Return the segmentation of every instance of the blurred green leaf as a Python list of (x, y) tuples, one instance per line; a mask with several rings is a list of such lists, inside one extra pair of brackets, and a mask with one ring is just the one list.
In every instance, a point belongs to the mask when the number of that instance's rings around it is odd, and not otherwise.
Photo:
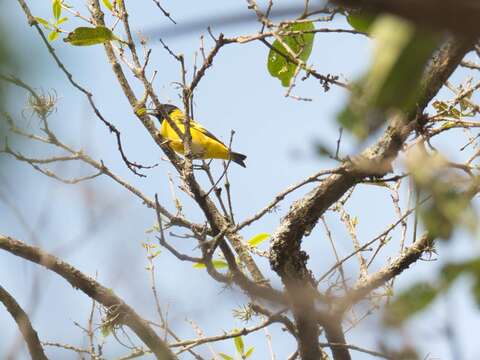
[(268, 233), (259, 233), (248, 240), (248, 245), (252, 247), (256, 247), (266, 240), (270, 238), (272, 236)]
[(244, 355), (244, 358), (247, 359), (253, 354), (254, 348), (253, 346), (250, 346), (247, 350)]
[[(234, 338), (234, 342), (237, 353), (242, 356), (244, 355), (244, 343), (242, 337), (243, 336), (237, 336), (235, 337)], [(234, 329), (234, 331), (239, 331), (239, 329)]]
[(113, 328), (111, 324), (102, 324), (101, 329), (101, 333), (104, 338), (108, 337), (112, 332)]
[(428, 61), (439, 44), (438, 39), (429, 33), (416, 29), (413, 25), (406, 21), (391, 15), (379, 15), (369, 29), (370, 34), (375, 41), (375, 48), (373, 62), (367, 74), (357, 81), (353, 88), (352, 95), (348, 105), (338, 116), (338, 121), (346, 128), (362, 140), (383, 125), (388, 114), (392, 112), (400, 112), (407, 113), (412, 110), (421, 93), (421, 76)]
[(480, 276), (478, 276), (475, 281), (472, 287), (471, 292), (472, 290), (472, 295), (478, 307), (479, 306), (480, 308)]
[(59, 32), (56, 30), (54, 30), (50, 32), (48, 36), (48, 40), (51, 42), (55, 41), (58, 37), (59, 36)]
[(422, 358), (418, 355), (416, 350), (412, 347), (408, 345), (403, 348), (399, 350), (393, 350), (389, 349), (388, 353), (391, 359), (400, 360), (434, 360), (431, 358), (425, 358), (427, 357)]
[(51, 28), (52, 30), (52, 27), (47, 20), (44, 19), (40, 17), (35, 17), (35, 18), (37, 21), (39, 23), (45, 27), (45, 28), (50, 30)]
[[(217, 269), (228, 268), (228, 264), (225, 261), (221, 260), (212, 260), (212, 263), (213, 267)], [(195, 268), (200, 269), (206, 268), (206, 265), (202, 263), (196, 263), (192, 266)]]
[(384, 323), (391, 326), (398, 326), (415, 314), (426, 309), (435, 300), (437, 296), (448, 291), (453, 283), (461, 276), (470, 276), (474, 279), (471, 291), (476, 302), (480, 307), (480, 257), (460, 262), (450, 263), (443, 266), (440, 272), (440, 276), (438, 283), (434, 286), (424, 282), (419, 282), (413, 285), (395, 298), (387, 307), (384, 316)]
[(458, 183), (458, 177), (454, 175), (456, 171), (450, 167), (450, 162), (439, 153), (428, 154), (425, 149), (419, 146), (411, 149), (408, 153), (406, 164), (408, 169), (412, 176), (418, 191), (429, 195), (431, 198), (427, 204), (420, 208), (420, 214), (423, 222), (431, 237), (438, 237), (444, 239), (449, 239), (457, 226), (461, 226), (472, 232), (476, 230), (478, 225), (477, 216), (472, 206), (470, 196), (462, 189)]
[(449, 287), (460, 275), (464, 274), (467, 268), (469, 268), (463, 263), (455, 264), (451, 263), (453, 264), (448, 264), (443, 267), (441, 271), (441, 275), (443, 283), (444, 283), (444, 287)]
[(68, 17), (63, 17), (59, 19), (55, 24), (57, 26), (58, 26), (67, 21), (68, 19)]
[(106, 27), (102, 26), (99, 26), (94, 28), (86, 27), (79, 27), (74, 30), (68, 34), (68, 36), (63, 40), (75, 46), (88, 46), (105, 43), (105, 42), (114, 40), (119, 41), (123, 41), (114, 35), (112, 31)]
[(439, 294), (439, 290), (428, 283), (424, 282), (420, 282), (413, 285), (395, 298), (387, 307), (384, 319), (385, 324), (392, 326), (398, 326), (413, 315), (424, 309), (435, 300), (436, 296)]
[[(291, 56), (285, 47), (277, 40), (275, 40), (270, 51), (268, 56), (267, 67), (270, 74), (279, 79), (284, 87), (288, 87), (297, 69), (297, 64), (290, 60)], [(295, 53), (297, 58), (305, 62), (308, 60), (313, 48), (314, 33), (300, 33), (298, 34), (282, 36), (281, 37), (284, 43)], [(315, 29), (313, 22), (303, 22), (301, 23), (292, 24), (285, 28), (285, 31), (299, 31), (297, 32), (311, 31)]]
[(467, 275), (472, 276), (474, 280), (471, 291), (472, 291), (472, 295), (478, 306), (480, 307), (480, 258), (474, 258), (476, 259), (468, 260), (463, 262), (451, 263), (444, 266), (441, 271), (441, 276), (443, 283), (445, 289), (448, 289), (455, 280), (459, 277), (463, 275)]
[(224, 353), (221, 353), (220, 351), (219, 355), (225, 360), (234, 360), (234, 358)]
[(58, 20), (59, 19), (61, 15), (62, 9), (61, 4), (62, 6), (62, 0), (52, 0), (52, 6), (53, 14), (54, 18)]
[(365, 33), (368, 33), (378, 14), (374, 14), (360, 10), (357, 11), (353, 11), (348, 13), (347, 17), (347, 21), (351, 26), (354, 30)]
[(102, 0), (103, 3), (106, 8), (111, 12), (113, 12), (113, 7), (112, 3), (108, 0)]
[(442, 101), (435, 101), (431, 104), (435, 109), (437, 112), (437, 114), (443, 114), (443, 116), (446, 116), (451, 117), (457, 119), (461, 119), (462, 115), (461, 111), (452, 106), (450, 106), (446, 103)]
[(453, 231), (456, 226), (463, 226), (473, 232), (476, 228), (476, 216), (469, 198), (463, 193), (451, 187), (452, 185), (445, 182), (437, 181), (432, 188), (432, 192), (433, 200), (431, 204), (420, 211), (424, 225), (432, 237), (438, 237), (444, 239), (448, 239), (452, 236)]

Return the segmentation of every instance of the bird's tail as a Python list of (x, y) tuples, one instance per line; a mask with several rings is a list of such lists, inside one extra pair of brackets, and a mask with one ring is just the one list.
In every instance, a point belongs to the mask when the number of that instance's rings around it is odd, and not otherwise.
[(234, 162), (245, 168), (246, 168), (244, 161), (247, 157), (248, 156), (239, 153), (233, 152), (231, 152), (230, 155), (230, 159)]

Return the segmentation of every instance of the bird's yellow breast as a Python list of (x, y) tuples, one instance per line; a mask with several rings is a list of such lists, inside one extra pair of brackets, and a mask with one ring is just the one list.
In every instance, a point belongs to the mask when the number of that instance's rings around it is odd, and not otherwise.
[[(199, 124), (193, 121), (190, 121), (190, 131), (192, 139), (192, 143), (191, 144), (193, 156), (199, 159), (215, 158), (222, 159), (229, 159), (229, 150), (222, 142), (217, 139)], [(169, 140), (169, 146), (175, 151), (184, 155), (184, 147), (181, 139), (175, 130), (170, 125), (168, 121), (165, 118), (162, 122), (160, 133), (164, 138)], [(186, 130), (183, 123), (185, 115), (179, 110), (175, 110), (169, 114), (171, 119), (177, 126), (182, 133)]]

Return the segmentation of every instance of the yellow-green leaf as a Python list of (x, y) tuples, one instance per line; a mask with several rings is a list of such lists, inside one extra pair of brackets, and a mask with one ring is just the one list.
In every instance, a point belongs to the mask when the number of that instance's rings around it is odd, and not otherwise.
[(62, 9), (61, 7), (62, 3), (62, 0), (52, 0), (52, 9), (54, 18), (58, 20), (60, 18)]
[(145, 115), (147, 111), (145, 107), (141, 107), (137, 109), (135, 109), (135, 113), (137, 116), (141, 116)]
[(263, 242), (271, 237), (272, 236), (268, 233), (259, 233), (248, 240), (248, 245), (252, 247), (256, 247)]
[(223, 358), (221, 359), (228, 360), (234, 360), (234, 358), (233, 357), (228, 355), (224, 353), (221, 353), (220, 351), (219, 355)]
[(44, 26), (44, 27), (48, 29), (52, 29), (52, 27), (48, 21), (40, 17), (35, 17), (35, 18), (37, 21), (39, 23)]
[(105, 42), (114, 40), (121, 41), (111, 30), (103, 26), (99, 26), (94, 28), (86, 27), (79, 27), (74, 30), (68, 34), (68, 36), (63, 40), (75, 46), (88, 46), (105, 43)]
[(58, 20), (55, 24), (56, 26), (60, 25), (69, 19), (67, 18), (69, 17), (63, 17), (59, 19)]
[(102, 324), (101, 329), (101, 333), (104, 338), (108, 337), (112, 332), (113, 328), (114, 327), (110, 324)]
[(113, 12), (113, 7), (112, 3), (108, 0), (102, 0), (103, 3), (106, 8), (112, 12)]
[[(279, 79), (284, 87), (288, 87), (289, 86), (298, 66), (292, 56), (282, 44), (277, 39), (273, 44), (268, 56), (267, 67), (270, 74)], [(295, 54), (295, 58), (304, 62), (308, 60), (313, 48), (314, 33), (310, 32), (304, 33), (306, 31), (311, 31), (315, 29), (313, 22), (303, 22), (290, 25), (284, 30), (290, 32), (295, 31), (300, 33), (297, 34), (281, 36), (282, 40)]]
[(338, 120), (343, 127), (349, 130), (362, 140), (384, 125), (389, 113), (408, 113), (414, 110), (416, 103), (422, 94), (421, 77), (426, 65), (438, 46), (439, 42), (439, 37), (418, 28), (406, 20), (390, 15), (379, 15), (369, 28), (369, 32), (376, 43), (372, 64), (369, 71), (352, 86), (352, 94), (349, 104), (339, 115)]
[[(212, 260), (212, 264), (214, 268), (218, 269), (227, 268), (228, 266), (228, 265), (225, 261), (221, 260)], [(199, 269), (206, 268), (206, 265), (202, 263), (196, 263), (192, 266), (195, 268)]]
[(59, 36), (59, 32), (55, 30), (53, 30), (53, 32), (52, 30), (48, 36), (48, 40), (51, 42), (55, 41), (58, 37)]
[(461, 111), (452, 106), (450, 106), (446, 103), (442, 101), (434, 101), (432, 105), (435, 109), (437, 112), (437, 114), (439, 114), (457, 119), (461, 119), (462, 115)]
[(354, 11), (348, 13), (347, 18), (347, 22), (351, 25), (354, 30), (361, 32), (368, 33), (372, 24), (373, 24), (377, 15), (363, 11)]
[[(243, 355), (244, 353), (244, 344), (243, 340), (241, 336), (238, 336), (234, 337), (234, 342), (236, 350), (239, 355)], [(240, 331), (237, 329), (235, 329), (235, 331)]]
[(244, 355), (244, 358), (247, 359), (251, 356), (254, 350), (254, 347), (252, 346), (250, 346), (247, 350)]

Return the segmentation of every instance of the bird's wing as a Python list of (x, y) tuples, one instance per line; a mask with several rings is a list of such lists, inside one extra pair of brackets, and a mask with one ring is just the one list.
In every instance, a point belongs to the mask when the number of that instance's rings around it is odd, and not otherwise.
[(200, 132), (206, 136), (220, 143), (225, 146), (222, 141), (221, 141), (210, 132), (201, 125), (193, 121), (190, 122), (192, 128)]

